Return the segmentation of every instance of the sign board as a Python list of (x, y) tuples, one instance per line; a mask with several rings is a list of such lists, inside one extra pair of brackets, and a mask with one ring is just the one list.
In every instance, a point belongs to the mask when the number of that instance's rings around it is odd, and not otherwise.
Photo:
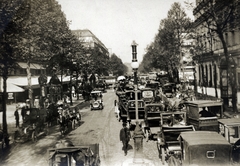
[(8, 93), (8, 99), (14, 99), (13, 93)]
[(152, 98), (153, 96), (153, 91), (143, 91), (142, 94), (143, 98)]

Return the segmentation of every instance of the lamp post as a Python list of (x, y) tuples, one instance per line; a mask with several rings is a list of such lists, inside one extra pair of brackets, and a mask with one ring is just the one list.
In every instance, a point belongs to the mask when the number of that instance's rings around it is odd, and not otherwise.
[(133, 70), (134, 74), (134, 84), (135, 100), (135, 110), (136, 120), (138, 120), (138, 98), (137, 89), (138, 91), (137, 82), (138, 82), (137, 79), (137, 72), (139, 65), (138, 61), (137, 60), (137, 52), (136, 47), (137, 49), (137, 44), (134, 40), (131, 45), (132, 47), (132, 61), (131, 66)]

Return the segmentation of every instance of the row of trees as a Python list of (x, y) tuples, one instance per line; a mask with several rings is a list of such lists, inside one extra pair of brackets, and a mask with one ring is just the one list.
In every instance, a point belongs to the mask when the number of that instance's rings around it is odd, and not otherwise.
[[(194, 3), (185, 2), (187, 7), (192, 10), (197, 19), (193, 22), (187, 17), (185, 12), (179, 3), (174, 3), (169, 11), (166, 19), (161, 20), (158, 32), (155, 37), (154, 41), (146, 48), (147, 51), (143, 58), (143, 63), (140, 64), (139, 70), (143, 72), (148, 72), (154, 69), (166, 70), (171, 72), (174, 63), (179, 69), (183, 62), (181, 60), (183, 54), (182, 51), (183, 41), (189, 37), (194, 38), (196, 43), (190, 51), (198, 64), (202, 63), (200, 58), (203, 53), (211, 53), (210, 56), (214, 56), (212, 48), (213, 44), (213, 40), (220, 43), (222, 47), (224, 57), (222, 57), (225, 67), (226, 66), (229, 77), (229, 84), (232, 90), (232, 97), (233, 110), (237, 112), (237, 94), (236, 71), (236, 63), (233, 57), (229, 54), (226, 33), (236, 31), (239, 27), (239, 18), (240, 4), (238, 0), (211, 0), (209, 1), (199, 1), (196, 7)], [(211, 48), (207, 49), (206, 43), (206, 38), (209, 38), (209, 43)], [(217, 83), (215, 78), (215, 89), (217, 89)], [(201, 34), (204, 30), (207, 34)], [(235, 69), (231, 67), (235, 65)]]
[(168, 12), (167, 18), (161, 20), (158, 32), (155, 36), (154, 40), (146, 49), (146, 53), (143, 58), (144, 63), (141, 63), (139, 69), (142, 72), (148, 72), (154, 69), (158, 69), (166, 71), (173, 73), (176, 67), (180, 68), (181, 64), (181, 60), (183, 56), (182, 51), (182, 45), (184, 41), (183, 39), (187, 38), (190, 31), (189, 27), (192, 23), (190, 19), (186, 14), (184, 10), (179, 3), (174, 3), (171, 8)]
[[(10, 72), (16, 69), (17, 65), (17, 62), (27, 62), (27, 74), (29, 89), (29, 94), (30, 104), (32, 104), (31, 75), (30, 68), (30, 63), (36, 62), (40, 63), (46, 67), (49, 74), (53, 72), (53, 70), (62, 75), (67, 72), (77, 71), (83, 73), (96, 73), (100, 75), (107, 75), (111, 70), (111, 65), (115, 65), (115, 60), (104, 54), (97, 48), (90, 50), (83, 47), (80, 42), (73, 34), (69, 28), (70, 22), (66, 20), (64, 13), (61, 11), (61, 7), (56, 0), (0, 0), (0, 73), (3, 79), (3, 103), (2, 101), (3, 109), (3, 131), (7, 134), (6, 110), (7, 86), (6, 82)], [(122, 63), (117, 63), (121, 66), (117, 68), (122, 68)], [(117, 59), (114, 55), (113, 58)], [(116, 72), (116, 66), (114, 66)]]
[[(146, 49), (146, 53), (143, 58), (144, 63), (140, 64), (139, 70), (146, 73), (155, 69), (167, 71), (173, 74), (176, 68), (180, 68), (183, 62), (182, 61), (183, 54), (181, 46), (182, 47), (184, 40), (188, 38), (190, 33), (190, 29), (188, 28), (192, 23), (190, 18), (186, 14), (184, 10), (179, 3), (174, 3), (171, 8), (168, 12), (167, 18), (161, 20), (159, 27), (158, 32), (155, 36), (154, 40)], [(171, 78), (173, 79), (174, 77), (172, 74)]]

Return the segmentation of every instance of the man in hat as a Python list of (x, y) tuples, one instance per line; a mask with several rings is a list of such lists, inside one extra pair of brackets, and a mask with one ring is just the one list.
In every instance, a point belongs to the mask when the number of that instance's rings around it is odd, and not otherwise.
[(130, 140), (131, 134), (130, 136), (130, 131), (127, 127), (127, 123), (125, 122), (124, 121), (122, 125), (123, 127), (120, 131), (120, 142), (121, 140), (123, 144), (123, 148), (125, 156), (127, 155), (128, 144)]
[(16, 107), (16, 111), (14, 113), (15, 118), (16, 122), (16, 128), (19, 128), (19, 112), (18, 111), (19, 107), (17, 105)]

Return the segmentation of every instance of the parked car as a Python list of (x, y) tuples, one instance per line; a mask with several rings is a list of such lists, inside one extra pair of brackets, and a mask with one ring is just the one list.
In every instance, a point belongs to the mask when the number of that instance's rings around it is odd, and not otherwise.
[[(187, 123), (194, 126), (196, 130), (205, 130), (218, 131), (218, 119), (224, 118), (223, 117), (223, 105), (222, 101), (214, 100), (195, 100), (193, 101), (186, 101), (182, 104), (184, 104), (186, 108), (187, 118)], [(201, 111), (204, 110), (204, 108), (206, 113), (202, 114)]]
[(100, 166), (99, 146), (99, 144), (79, 145), (76, 146), (74, 145), (69, 141), (63, 140), (61, 140), (57, 142), (54, 148), (52, 148), (48, 149), (49, 161), (49, 166), (76, 166), (81, 165), (96, 166)]
[(178, 159), (181, 154), (181, 146), (179, 141), (178, 140), (180, 134), (183, 133), (193, 131), (195, 131), (194, 127), (191, 125), (187, 126), (183, 125), (176, 125), (174, 126), (162, 126), (160, 131), (157, 134), (157, 146), (159, 154), (159, 158), (161, 158), (162, 164), (165, 164), (167, 161), (170, 166), (170, 158), (173, 157)]
[(219, 124), (219, 132), (232, 146), (232, 157), (233, 161), (239, 163), (240, 161), (240, 119), (238, 118), (230, 118), (226, 119), (220, 119), (218, 120)]
[(206, 165), (213, 166), (229, 166), (232, 164), (231, 159), (231, 145), (226, 139), (216, 132), (212, 131), (187, 131), (189, 132), (185, 132), (181, 133), (178, 139), (179, 141), (179, 152), (177, 157), (171, 156), (171, 160), (169, 157), (168, 163), (169, 165), (173, 164), (177, 161), (183, 165), (201, 165), (208, 166)]

